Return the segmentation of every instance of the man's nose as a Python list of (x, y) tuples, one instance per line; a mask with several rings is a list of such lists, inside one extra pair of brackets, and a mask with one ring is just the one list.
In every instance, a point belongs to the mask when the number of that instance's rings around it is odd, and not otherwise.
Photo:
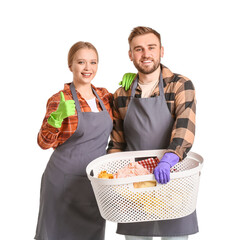
[(150, 54), (148, 49), (144, 49), (143, 52), (143, 57), (149, 57), (150, 55)]

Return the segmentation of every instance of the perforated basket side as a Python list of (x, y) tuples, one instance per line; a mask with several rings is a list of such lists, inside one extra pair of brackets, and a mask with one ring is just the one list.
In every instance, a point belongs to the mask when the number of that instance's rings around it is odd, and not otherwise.
[[(132, 186), (134, 182), (155, 180), (153, 174), (120, 179), (98, 179), (96, 176), (100, 171), (105, 170), (112, 174), (132, 161), (137, 157), (150, 156), (154, 156), (155, 153), (159, 158), (163, 154), (163, 150), (153, 150), (151, 151), (147, 151), (127, 152), (107, 155), (97, 159), (88, 165), (87, 170), (87, 174), (91, 181), (96, 198), (102, 217), (110, 221), (125, 223), (126, 222), (136, 222), (160, 220), (173, 219), (183, 217), (191, 213), (195, 210), (199, 184), (199, 177), (203, 162), (203, 160), (201, 156), (195, 153), (189, 153), (187, 158), (175, 165), (177, 172), (171, 173), (171, 181), (165, 185), (159, 184), (155, 187), (136, 189)], [(89, 174), (93, 169), (94, 176)]]
[(185, 216), (191, 213), (195, 210), (199, 183), (199, 174), (197, 174), (187, 177), (171, 180), (167, 185), (159, 185), (156, 187), (140, 189), (134, 189), (132, 184), (112, 185), (98, 185), (97, 183), (93, 183), (93, 187), (101, 214), (104, 218), (110, 221), (123, 223), (128, 222), (136, 222), (160, 220), (173, 219)]

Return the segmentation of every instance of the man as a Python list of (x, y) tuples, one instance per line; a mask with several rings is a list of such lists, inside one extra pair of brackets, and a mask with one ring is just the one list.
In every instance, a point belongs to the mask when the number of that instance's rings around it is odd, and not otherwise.
[[(169, 69), (160, 63), (160, 59), (164, 54), (164, 49), (161, 44), (160, 34), (151, 28), (145, 27), (136, 27), (132, 31), (128, 39), (130, 48), (129, 51), (129, 57), (138, 71), (137, 75), (126, 74), (123, 82), (128, 82), (131, 77), (133, 81), (131, 86), (127, 91), (122, 87), (115, 92), (113, 106), (114, 124), (109, 145), (108, 152), (128, 151), (162, 149), (166, 149), (165, 153), (160, 162), (153, 172), (158, 183), (165, 184), (170, 180), (170, 168), (185, 157), (193, 144), (195, 131), (195, 108), (196, 104), (194, 87), (191, 81), (187, 78), (181, 75), (172, 73)], [(125, 235), (126, 240), (135, 240), (152, 239), (152, 236), (161, 236), (163, 240), (179, 239), (180, 240), (188, 239), (188, 235), (198, 232), (198, 228), (196, 211), (191, 214), (182, 218), (170, 220), (145, 222), (139, 223), (118, 224), (117, 233)]]

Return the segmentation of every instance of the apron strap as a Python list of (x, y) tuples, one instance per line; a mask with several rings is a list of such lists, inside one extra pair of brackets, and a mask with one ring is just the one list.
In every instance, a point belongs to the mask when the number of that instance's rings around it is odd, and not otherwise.
[(79, 101), (77, 95), (74, 84), (73, 85), (73, 81), (70, 85), (70, 89), (73, 97), (73, 99), (75, 102), (77, 113), (81, 112), (81, 109)]
[[(74, 100), (75, 101), (76, 109), (79, 116), (79, 112), (81, 112), (81, 109), (79, 101), (77, 95), (74, 84), (73, 85), (73, 81), (70, 85), (70, 89)], [(92, 88), (92, 90), (95, 95), (99, 101), (100, 104), (103, 111), (107, 111), (107, 110), (103, 102), (98, 95), (96, 91)], [(78, 119), (79, 121), (79, 118)]]
[(159, 86), (160, 96), (164, 96), (164, 89), (163, 78), (162, 73), (160, 73)]
[(73, 97), (73, 99), (75, 102), (76, 109), (77, 113), (78, 122), (77, 127), (77, 131), (79, 128), (79, 123), (80, 123), (79, 121), (81, 113), (81, 109), (79, 101), (77, 95), (74, 84), (73, 85), (73, 81), (70, 85), (70, 89)]
[(130, 99), (134, 97), (135, 95), (135, 91), (137, 87), (138, 81), (138, 76), (137, 76), (132, 87)]
[[(160, 96), (164, 96), (164, 91), (163, 82), (163, 78), (162, 73), (160, 73), (159, 86)], [(131, 97), (129, 98), (133, 98), (135, 95), (135, 91), (137, 87), (138, 83), (138, 76), (137, 76), (132, 87), (131, 93)]]
[(100, 104), (103, 111), (107, 111), (107, 108), (106, 110), (105, 106), (103, 102), (98, 95), (96, 91), (96, 89), (95, 91), (92, 87), (93, 92), (96, 96), (99, 101)]

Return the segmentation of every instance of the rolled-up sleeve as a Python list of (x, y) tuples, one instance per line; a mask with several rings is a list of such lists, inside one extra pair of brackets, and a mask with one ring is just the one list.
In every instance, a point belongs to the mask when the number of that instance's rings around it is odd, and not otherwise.
[(48, 124), (47, 120), (52, 112), (56, 111), (59, 103), (59, 96), (57, 95), (55, 95), (48, 100), (46, 110), (46, 114), (43, 121), (41, 128), (38, 134), (37, 141), (39, 146), (43, 149), (48, 149), (52, 147), (55, 148), (57, 144), (58, 134), (59, 136), (60, 130), (60, 129), (55, 128)]
[(124, 139), (123, 124), (124, 120), (124, 116), (121, 115), (121, 110), (123, 113), (123, 110), (120, 105), (121, 105), (120, 101), (123, 96), (120, 96), (119, 90), (115, 92), (113, 98), (113, 129), (110, 137), (110, 141), (108, 147), (107, 152), (110, 153), (122, 151), (124, 151), (126, 147), (126, 144)]
[(175, 121), (173, 126), (170, 144), (167, 151), (174, 152), (182, 159), (185, 158), (188, 152), (191, 148), (193, 144), (195, 135), (195, 127), (196, 105), (195, 90), (193, 85), (191, 81), (186, 79), (182, 79), (184, 80), (178, 82), (175, 87)]

